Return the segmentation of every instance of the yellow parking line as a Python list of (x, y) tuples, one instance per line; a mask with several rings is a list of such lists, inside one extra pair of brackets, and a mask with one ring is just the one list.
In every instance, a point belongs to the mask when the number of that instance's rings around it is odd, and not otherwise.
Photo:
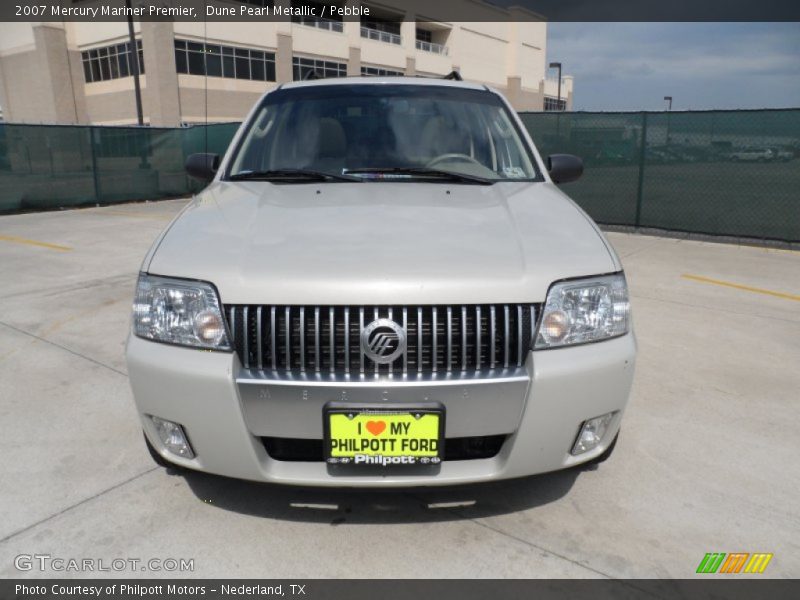
[(743, 244), (739, 246), (739, 248), (750, 249), (758, 249), (767, 252), (775, 253), (779, 253), (800, 254), (800, 250), (789, 249), (785, 248), (778, 248), (758, 246), (745, 244)]
[(694, 275), (684, 274), (680, 277), (690, 280), (742, 290), (757, 293), (768, 295), (784, 299), (796, 301), (800, 301), (800, 295), (796, 295), (782, 292), (759, 288), (725, 281)]
[(15, 243), (37, 246), (60, 251), (72, 251), (71, 247), (34, 240), (14, 236), (4, 235), (0, 235), (0, 241), (5, 241)]

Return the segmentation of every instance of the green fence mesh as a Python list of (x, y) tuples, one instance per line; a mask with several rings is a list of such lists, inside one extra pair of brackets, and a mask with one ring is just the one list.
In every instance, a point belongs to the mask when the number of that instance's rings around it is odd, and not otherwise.
[(585, 159), (585, 174), (579, 181), (564, 185), (563, 189), (598, 222), (711, 234), (800, 241), (800, 110), (760, 110), (642, 113), (524, 113), (520, 116), (543, 154), (572, 153)]
[(190, 153), (206, 151), (224, 153), (239, 124), (234, 123), (175, 129), (127, 127), (97, 127), (0, 124), (0, 212), (10, 212), (172, 197), (186, 195), (200, 187), (184, 173), (184, 160)]
[[(651, 113), (521, 113), (522, 119), (543, 154), (572, 153), (584, 158), (586, 174), (577, 182), (563, 185), (564, 189), (599, 223), (800, 242), (800, 110), (764, 110)], [(234, 123), (175, 129), (111, 127), (49, 126), (0, 124), (0, 212), (8, 212), (181, 196), (196, 192), (200, 186), (183, 173), (184, 158), (194, 152), (224, 153), (238, 125)]]

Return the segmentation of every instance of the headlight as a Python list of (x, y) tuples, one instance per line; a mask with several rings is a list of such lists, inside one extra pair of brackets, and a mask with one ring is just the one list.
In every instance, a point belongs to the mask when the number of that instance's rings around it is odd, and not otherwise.
[(158, 277), (142, 273), (139, 277), (133, 309), (133, 333), (139, 337), (157, 341), (208, 349), (231, 350), (216, 291), (209, 283)]
[(548, 293), (534, 346), (535, 349), (551, 348), (597, 341), (623, 335), (629, 331), (629, 302), (626, 282), (623, 273), (561, 282), (552, 285)]

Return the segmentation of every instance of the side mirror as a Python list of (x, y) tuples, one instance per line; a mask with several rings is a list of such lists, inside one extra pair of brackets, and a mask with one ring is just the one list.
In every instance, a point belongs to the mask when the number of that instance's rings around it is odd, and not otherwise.
[(580, 178), (583, 172), (584, 168), (582, 159), (576, 156), (568, 154), (554, 154), (547, 157), (547, 166), (550, 176), (554, 183), (565, 183), (574, 181)]
[(216, 154), (206, 153), (196, 153), (188, 156), (185, 165), (185, 169), (189, 176), (204, 182), (211, 181), (215, 176), (220, 163), (220, 156)]

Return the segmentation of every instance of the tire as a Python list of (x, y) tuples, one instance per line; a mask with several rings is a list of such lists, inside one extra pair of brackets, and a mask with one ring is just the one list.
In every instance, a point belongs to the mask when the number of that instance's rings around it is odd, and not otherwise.
[(615, 448), (619, 435), (619, 431), (607, 449), (600, 455), (584, 464), (588, 466), (594, 465), (598, 465), (609, 459)]
[(144, 439), (149, 453), (154, 462), (159, 466), (164, 468), (168, 468), (175, 469), (179, 467), (170, 462), (165, 459), (152, 445), (144, 434), (143, 432)]

